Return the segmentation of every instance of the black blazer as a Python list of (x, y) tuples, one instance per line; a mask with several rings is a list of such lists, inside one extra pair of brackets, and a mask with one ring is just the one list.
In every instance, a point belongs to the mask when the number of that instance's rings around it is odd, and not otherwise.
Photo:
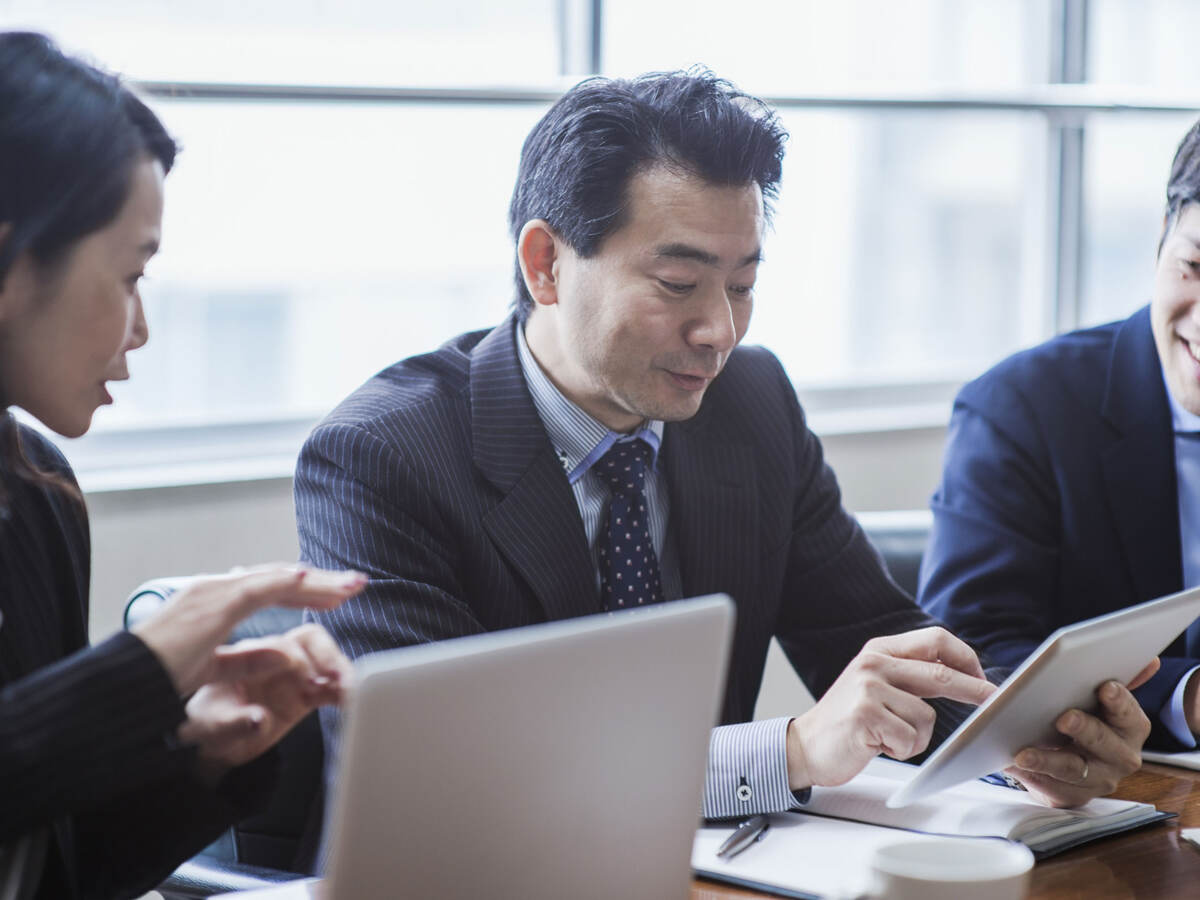
[[(961, 390), (952, 416), (941, 484), (933, 498), (934, 527), (921, 572), (920, 602), (1001, 665), (1016, 666), (1055, 628), (1182, 589), (1182, 572), (1173, 429), (1160, 363), (1151, 331), (1148, 307), (1126, 320), (1061, 336), (1010, 358)], [(1161, 672), (1136, 693), (1154, 726), (1150, 743), (1170, 750), (1179, 747), (1157, 717), (1184, 671), (1200, 662), (1200, 628), (1194, 625), (1165, 652)]]
[[(165, 671), (141, 640), (124, 632), (91, 649), (87, 647), (88, 584), (90, 571), (88, 527), (84, 508), (55, 488), (34, 485), (0, 468), (6, 501), (0, 504), (0, 773), (0, 843), (43, 829), (49, 836), (49, 847), (37, 897), (55, 900), (139, 896), (260, 801), (273, 782), (273, 761), (233, 773), (220, 792), (212, 792), (188, 775), (195, 753), (176, 745), (173, 735), (185, 711)], [(65, 461), (49, 441), (22, 427), (22, 444), (35, 465), (74, 481)], [(15, 427), (3, 416), (0, 428)]]
[[(317, 615), (351, 657), (393, 647), (597, 613), (602, 609), (582, 522), (565, 474), (532, 403), (516, 354), (515, 322), (511, 317), (493, 331), (465, 334), (430, 354), (407, 359), (381, 372), (350, 396), (317, 427), (302, 450), (294, 482), (302, 557), (318, 566), (358, 568), (372, 577), (366, 591), (331, 612)], [(678, 551), (684, 596), (726, 591), (737, 603), (737, 624), (721, 721), (728, 724), (751, 719), (770, 638), (777, 635), (798, 673), (819, 697), (869, 638), (933, 623), (888, 577), (875, 550), (842, 505), (836, 482), (778, 361), (762, 348), (736, 349), (692, 420), (666, 425), (660, 458), (670, 487), (670, 534)], [(936, 732), (943, 737), (961, 715), (945, 705)]]

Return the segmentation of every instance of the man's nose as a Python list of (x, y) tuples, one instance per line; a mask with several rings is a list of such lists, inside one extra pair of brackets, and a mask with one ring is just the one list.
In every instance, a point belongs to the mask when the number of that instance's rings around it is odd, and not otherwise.
[(692, 346), (724, 353), (730, 351), (736, 343), (737, 334), (731, 302), (723, 288), (708, 293), (704, 298), (700, 309), (692, 324), (687, 337)]

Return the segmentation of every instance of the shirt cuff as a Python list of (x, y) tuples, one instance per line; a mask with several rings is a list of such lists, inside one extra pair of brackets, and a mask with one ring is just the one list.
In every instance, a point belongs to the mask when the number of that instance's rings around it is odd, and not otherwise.
[(781, 718), (717, 727), (711, 733), (702, 815), (707, 819), (733, 818), (796, 808), (808, 799), (808, 790), (794, 793), (789, 786), (787, 763), (787, 729), (792, 717)]
[(1159, 714), (1160, 721), (1177, 741), (1184, 745), (1184, 749), (1192, 749), (1197, 746), (1196, 739), (1187, 724), (1186, 713), (1184, 709), (1184, 696), (1189, 679), (1200, 667), (1196, 666), (1187, 671), (1180, 679), (1168, 703), (1163, 706)]

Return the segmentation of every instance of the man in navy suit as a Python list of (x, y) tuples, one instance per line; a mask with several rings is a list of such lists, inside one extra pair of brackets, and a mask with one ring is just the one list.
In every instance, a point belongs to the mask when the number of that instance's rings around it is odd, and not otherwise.
[[(1123, 321), (1064, 335), (1008, 359), (961, 390), (954, 406), (941, 483), (933, 498), (934, 529), (921, 571), (920, 604), (1002, 666), (1015, 666), (1057, 627), (1200, 584), (1200, 204), (1200, 123), (1196, 123), (1179, 146), (1171, 171), (1152, 302)], [(1165, 652), (1159, 673), (1136, 692), (1153, 725), (1151, 744), (1168, 750), (1194, 747), (1200, 715), (1196, 669), (1200, 664), (1200, 626), (1194, 625)]]
[[(321, 565), (358, 568), (372, 577), (363, 597), (319, 618), (352, 657), (387, 648), (721, 591), (735, 598), (738, 616), (722, 722), (712, 735), (703, 811), (711, 818), (786, 809), (802, 802), (810, 786), (845, 783), (879, 752), (908, 759), (951, 731), (963, 714), (948, 700), (976, 704), (993, 690), (974, 652), (925, 614), (890, 580), (859, 526), (841, 505), (839, 489), (779, 362), (764, 349), (737, 347), (749, 324), (762, 238), (781, 173), (784, 134), (772, 110), (707, 73), (679, 73), (626, 80), (589, 79), (564, 94), (525, 141), (509, 216), (516, 250), (516, 312), (492, 331), (463, 335), (430, 354), (402, 361), (368, 381), (317, 427), (301, 454), (294, 487), (303, 556)], [(1077, 803), (1108, 790), (1134, 767), (1149, 724), (1124, 686), (1114, 685), (1102, 719), (1079, 713), (1062, 727), (1077, 740), (1061, 750), (1041, 752), (1021, 777), (1051, 803)], [(775, 636), (819, 702), (803, 715), (750, 723), (770, 637)], [(328, 741), (336, 736), (336, 719), (324, 719)]]

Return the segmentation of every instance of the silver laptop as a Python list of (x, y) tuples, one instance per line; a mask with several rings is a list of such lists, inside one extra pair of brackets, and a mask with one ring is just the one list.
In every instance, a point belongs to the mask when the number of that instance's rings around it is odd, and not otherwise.
[[(328, 822), (329, 862), (320, 895), (325, 900), (373, 900), (377, 898), (554, 898), (685, 898), (689, 895), (691, 845), (700, 815), (709, 730), (717, 719), (733, 623), (733, 607), (727, 597), (715, 596), (378, 653), (358, 662), (358, 684), (345, 714), (340, 769)], [(247, 892), (245, 897), (307, 897), (307, 889), (296, 885), (291, 892)]]

